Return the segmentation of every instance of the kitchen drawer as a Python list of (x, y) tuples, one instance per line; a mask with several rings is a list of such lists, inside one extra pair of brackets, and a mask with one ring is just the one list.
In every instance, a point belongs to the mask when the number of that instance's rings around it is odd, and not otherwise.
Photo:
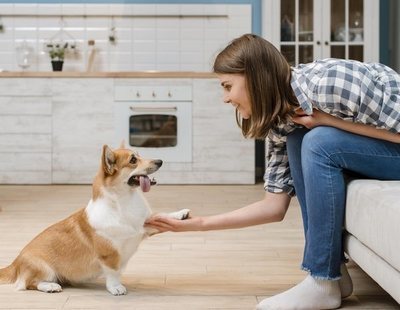
[(8, 153), (0, 153), (0, 183), (7, 184), (51, 184), (51, 165), (52, 157), (51, 153), (33, 153), (25, 152), (23, 153), (12, 152)]
[(21, 133), (28, 133), (26, 134), (34, 133), (45, 134), (43, 133), (51, 134), (52, 130), (52, 120), (51, 116), (35, 115), (25, 115), (20, 116), (16, 115), (0, 115), (0, 134)]
[(0, 134), (0, 150), (8, 152), (25, 152), (29, 153), (46, 152), (52, 152), (52, 139), (51, 134), (32, 134)]
[(0, 172), (0, 184), (52, 184), (52, 177), (51, 172), (45, 171), (9, 171), (5, 172)]
[(19, 97), (40, 96), (51, 96), (52, 92), (51, 85), (51, 79), (35, 78), (28, 78), (30, 79), (22, 78), (13, 78), (9, 79), (1, 79), (0, 88), (0, 92), (1, 96), (15, 96)]
[(1, 115), (52, 115), (52, 101), (51, 97), (16, 97), (0, 96), (0, 107)]
[(6, 171), (44, 171), (51, 172), (51, 167), (52, 157), (51, 153), (33, 153), (25, 152), (23, 153), (12, 152), (8, 153), (0, 153), (0, 174)]

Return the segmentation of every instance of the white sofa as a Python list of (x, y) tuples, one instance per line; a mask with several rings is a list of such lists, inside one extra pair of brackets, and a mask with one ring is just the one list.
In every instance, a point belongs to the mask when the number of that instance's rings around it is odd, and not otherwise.
[(400, 181), (388, 181), (366, 180), (357, 179), (352, 181), (348, 184), (345, 219), (345, 228), (346, 232), (344, 244), (346, 253), (372, 278), (398, 302), (400, 303)]

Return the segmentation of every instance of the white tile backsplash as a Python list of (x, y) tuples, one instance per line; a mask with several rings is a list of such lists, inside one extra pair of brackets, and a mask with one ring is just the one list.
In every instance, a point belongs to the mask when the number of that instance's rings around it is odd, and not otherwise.
[(110, 8), (108, 4), (86, 4), (85, 7), (85, 14), (88, 15), (98, 15), (109, 14), (110, 12)]
[[(182, 53), (193, 52), (197, 52), (201, 54), (198, 56), (202, 56), (204, 48), (204, 44), (203, 40), (199, 40), (198, 37), (194, 36), (193, 36), (191, 40), (187, 40), (181, 41), (180, 48), (180, 52)], [(200, 60), (198, 59), (194, 59), (198, 62)]]
[(62, 14), (68, 15), (69, 14), (73, 15), (78, 14), (84, 14), (85, 12), (85, 4), (62, 4), (61, 7)]
[(14, 14), (37, 14), (37, 11), (38, 5), (33, 3), (32, 4), (24, 3), (17, 3), (19, 4), (14, 4)]
[[(109, 7), (109, 12), (114, 15), (123, 15), (129, 13), (130, 13), (129, 5), (119, 4), (110, 4)], [(89, 9), (90, 11), (90, 6)]]
[(182, 45), (185, 45), (185, 43), (191, 43), (195, 40), (201, 43), (203, 43), (204, 37), (204, 29), (192, 28), (181, 28), (180, 32), (181, 42), (182, 40)]
[[(93, 69), (103, 71), (165, 70), (170, 71), (209, 71), (215, 56), (230, 40), (242, 34), (251, 32), (251, 5), (225, 4), (86, 4), (82, 3), (56, 4), (43, 3), (0, 4), (1, 20), (5, 28), (4, 32), (0, 34), (0, 69), (11, 71), (22, 70), (16, 65), (15, 48), (26, 40), (35, 53), (28, 71), (51, 71), (50, 60), (43, 47), (50, 39), (77, 43), (77, 53), (67, 53), (64, 64), (64, 71), (85, 71), (89, 54), (88, 40), (95, 40), (96, 54)], [(116, 45), (109, 42), (108, 38), (111, 33), (111, 27), (115, 27)]]
[(13, 14), (14, 12), (14, 8), (13, 4), (7, 4), (1, 3), (0, 6), (0, 12), (3, 14)]
[(155, 15), (156, 13), (156, 5), (154, 4), (137, 4), (132, 6), (132, 13), (136, 15)]
[(156, 50), (156, 41), (154, 40), (133, 40), (132, 46), (132, 50), (134, 54), (137, 53), (144, 53), (155, 52)]
[(179, 28), (161, 28), (161, 27), (156, 29), (156, 33), (157, 39), (158, 42), (168, 40), (178, 40), (180, 39), (180, 35)]
[(203, 29), (205, 25), (206, 18), (192, 17), (185, 17), (181, 19), (181, 28), (184, 29), (189, 29), (187, 28), (194, 29)]
[(3, 52), (11, 52), (13, 51), (14, 41), (12, 40), (0, 40), (0, 53)]
[[(195, 4), (191, 5), (180, 5), (180, 14), (185, 15), (200, 15), (205, 14), (205, 7), (207, 7), (207, 5), (198, 4)], [(225, 4), (224, 7), (226, 7)], [(213, 11), (212, 13), (214, 13)]]
[(219, 4), (221, 5), (215, 4), (217, 5), (204, 5), (204, 13), (207, 14), (224, 15), (228, 14), (228, 7), (229, 9), (230, 5), (225, 5)]
[(159, 15), (179, 15), (180, 13), (180, 5), (174, 4), (160, 4), (156, 5), (156, 14)]
[(60, 4), (38, 4), (38, 12), (46, 12), (46, 14), (51, 15), (58, 15), (62, 14), (62, 5)]

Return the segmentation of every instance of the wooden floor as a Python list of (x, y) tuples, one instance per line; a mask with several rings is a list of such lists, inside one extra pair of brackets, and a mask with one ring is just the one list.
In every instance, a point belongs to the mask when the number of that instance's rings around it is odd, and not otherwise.
[[(0, 285), (0, 309), (166, 309), (170, 310), (185, 309), (253, 309), (261, 299), (284, 291), (302, 280), (306, 274), (298, 269), (302, 255), (303, 238), (300, 214), (298, 204), (294, 200), (283, 222), (237, 230), (208, 232), (168, 233), (155, 236), (145, 241), (130, 261), (123, 277), (123, 282), (129, 291), (127, 296), (114, 297), (105, 290), (104, 279), (78, 287), (66, 287), (62, 293), (48, 294), (35, 291), (16, 291), (12, 285)], [(12, 262), (24, 245), (47, 226), (65, 217), (77, 209), (85, 206), (91, 195), (91, 186), (2, 186), (0, 192), (0, 267)], [(191, 208), (194, 214), (202, 215), (218, 213), (234, 209), (261, 198), (263, 194), (262, 185), (249, 186), (157, 186), (146, 194), (155, 212), (176, 210), (182, 208)], [(399, 305), (356, 265), (350, 261), (349, 268), (355, 287), (354, 294), (342, 302), (342, 309), (400, 309)]]

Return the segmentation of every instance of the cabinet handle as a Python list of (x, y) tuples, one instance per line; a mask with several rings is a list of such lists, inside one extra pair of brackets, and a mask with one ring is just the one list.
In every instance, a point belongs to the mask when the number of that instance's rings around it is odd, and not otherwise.
[(137, 90), (136, 95), (137, 96), (135, 97), (140, 98), (140, 96), (141, 96), (139, 92)]
[(329, 44), (329, 43), (330, 42), (326, 41), (324, 42), (327, 47)]
[(319, 45), (322, 43), (320, 41), (316, 41), (316, 44)]
[(175, 106), (130, 106), (130, 109), (134, 112), (175, 112), (177, 111), (177, 107)]

